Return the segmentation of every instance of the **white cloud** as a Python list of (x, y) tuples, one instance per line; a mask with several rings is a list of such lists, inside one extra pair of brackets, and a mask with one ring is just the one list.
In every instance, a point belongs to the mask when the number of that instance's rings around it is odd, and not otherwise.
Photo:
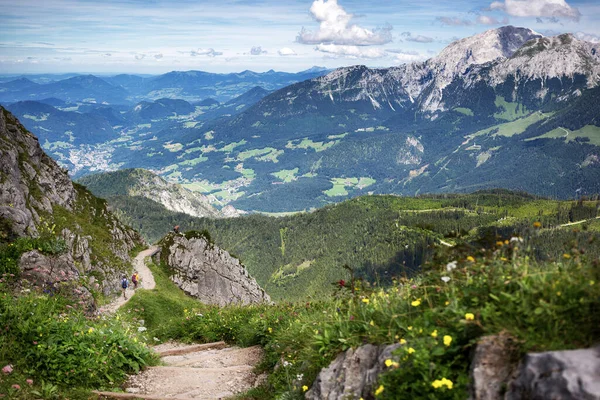
[(137, 60), (143, 60), (146, 56), (146, 54), (137, 54), (133, 57)]
[(255, 46), (251, 48), (250, 53), (252, 55), (258, 55), (267, 54), (267, 51), (264, 50), (263, 51), (261, 46)]
[(154, 58), (157, 60), (159, 60), (163, 58), (163, 54), (161, 53), (154, 55)]
[(293, 56), (298, 54), (292, 49), (287, 47), (286, 47), (285, 47), (277, 51), (280, 56)]
[(502, 10), (511, 16), (520, 17), (559, 17), (566, 18), (578, 21), (581, 15), (578, 9), (570, 6), (565, 0), (506, 0), (502, 1), (495, 1), (489, 6), (493, 10)]
[(413, 42), (424, 43), (430, 43), (434, 41), (434, 39), (433, 38), (421, 35), (413, 36), (411, 32), (403, 32), (401, 35), (404, 40)]
[(483, 25), (493, 25), (508, 24), (508, 21), (509, 22), (507, 18), (505, 18), (501, 21), (494, 17), (483, 15), (479, 15), (476, 20), (477, 23)]
[(600, 36), (592, 34), (590, 34), (582, 32), (577, 32), (573, 34), (577, 39), (597, 44), (598, 43), (600, 43)]
[(216, 51), (212, 48), (205, 48), (207, 49), (201, 48), (196, 49), (198, 50), (192, 50), (190, 53), (191, 56), (204, 56), (213, 57), (223, 55), (223, 53), (221, 52)]
[(473, 25), (473, 22), (469, 20), (457, 18), (458, 17), (436, 17), (436, 21), (440, 22), (442, 25), (453, 26), (468, 26)]
[(416, 56), (420, 55), (420, 53), (416, 51), (410, 51), (399, 49), (386, 49), (387, 52), (402, 55), (407, 55)]
[(324, 44), (320, 44), (315, 47), (315, 50), (339, 57), (358, 58), (362, 58), (373, 59), (380, 58), (386, 56), (386, 52), (382, 49), (370, 48), (363, 48), (356, 46), (346, 45)]
[(388, 43), (392, 40), (391, 33), (392, 27), (390, 26), (376, 30), (370, 30), (351, 23), (353, 15), (346, 12), (342, 7), (338, 5), (337, 0), (315, 0), (311, 6), (310, 11), (315, 19), (320, 23), (319, 29), (315, 32), (307, 30), (303, 27), (296, 39), (299, 43), (308, 44), (321, 44), (352, 45), (356, 46), (377, 45)]

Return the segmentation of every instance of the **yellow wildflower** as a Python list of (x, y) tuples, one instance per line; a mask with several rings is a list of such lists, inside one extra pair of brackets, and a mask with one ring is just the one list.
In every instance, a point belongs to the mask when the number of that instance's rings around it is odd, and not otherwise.
[(501, 241), (497, 241), (496, 245), (500, 247), (502, 247), (504, 244), (505, 243)]
[(445, 378), (440, 379), (442, 380), (436, 380), (432, 382), (432, 386), (436, 389), (438, 389), (444, 386), (446, 386), (448, 390), (453, 388), (453, 382)]
[(534, 228), (540, 228), (542, 226), (541, 222), (537, 221), (533, 223)]
[(447, 306), (451, 303), (448, 301), (446, 301), (445, 304)]
[(571, 257), (571, 255), (566, 253), (564, 255), (563, 253), (563, 258), (568, 259), (572, 258)]
[(450, 345), (452, 341), (453, 340), (451, 336), (447, 335), (446, 334), (443, 338), (443, 342), (445, 346), (450, 346)]
[(590, 282), (590, 286), (592, 286), (596, 283), (595, 282), (594, 280), (590, 280), (589, 284)]
[(560, 297), (562, 293), (559, 291), (557, 291), (556, 294), (559, 298)]
[(407, 328), (409, 331), (413, 329), (413, 327), (412, 326), (408, 326)]
[(475, 318), (473, 313), (466, 313), (465, 315), (465, 319), (468, 320), (474, 320), (474, 318)]
[(467, 259), (467, 261), (471, 262), (475, 262), (475, 258), (471, 256), (468, 256)]
[(91, 326), (88, 330), (88, 334), (91, 334), (94, 330), (93, 326), (92, 328)]
[(434, 330), (431, 334), (431, 335), (433, 338), (437, 338), (438, 334), (437, 330)]
[(305, 392), (309, 389), (308, 386), (304, 385), (302, 387), (303, 392)]
[(377, 396), (381, 394), (384, 390), (384, 386), (382, 385), (380, 385), (376, 390), (375, 392), (375, 396)]
[(411, 347), (407, 349), (407, 351), (409, 354), (413, 354), (415, 352), (414, 348)]
[(414, 307), (416, 307), (420, 305), (421, 303), (421, 301), (417, 299), (417, 300), (412, 301), (411, 304)]
[(388, 367), (388, 368), (392, 366), (393, 365), (393, 361), (390, 359), (386, 359), (385, 362), (386, 367)]
[(369, 324), (370, 326), (374, 326), (375, 324), (373, 320), (371, 320)]
[(271, 333), (272, 333), (272, 328), (270, 327), (268, 327), (268, 332)]
[(406, 344), (408, 342), (403, 338), (401, 339), (400, 339), (399, 343), (402, 345)]
[(370, 302), (369, 298), (363, 298), (362, 301), (363, 303), (368, 304), (369, 304), (369, 300)]

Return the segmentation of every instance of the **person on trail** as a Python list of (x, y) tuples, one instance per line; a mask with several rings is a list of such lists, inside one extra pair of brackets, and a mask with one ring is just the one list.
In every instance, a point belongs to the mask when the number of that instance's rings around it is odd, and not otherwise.
[(136, 290), (138, 285), (139, 280), (139, 276), (137, 271), (134, 271), (133, 275), (132, 276), (132, 282), (134, 285), (134, 290)]
[(121, 284), (121, 286), (123, 293), (124, 298), (127, 299), (126, 293), (127, 287), (128, 289), (129, 283), (127, 278), (124, 274), (122, 277)]
[(180, 233), (179, 232), (179, 227), (180, 229), (179, 225), (176, 225), (173, 229), (176, 234)]

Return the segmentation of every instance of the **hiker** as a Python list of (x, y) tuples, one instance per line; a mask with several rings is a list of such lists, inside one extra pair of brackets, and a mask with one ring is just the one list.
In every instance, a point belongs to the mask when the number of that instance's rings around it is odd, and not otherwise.
[(134, 285), (134, 290), (136, 290), (138, 285), (139, 280), (139, 276), (137, 271), (134, 271), (133, 275), (132, 276), (132, 282)]
[(179, 232), (179, 225), (176, 225), (173, 229), (176, 234), (180, 233)]
[(129, 285), (129, 283), (126, 276), (124, 275), (122, 276), (121, 285), (122, 289), (124, 298), (127, 299), (126, 292), (127, 289)]

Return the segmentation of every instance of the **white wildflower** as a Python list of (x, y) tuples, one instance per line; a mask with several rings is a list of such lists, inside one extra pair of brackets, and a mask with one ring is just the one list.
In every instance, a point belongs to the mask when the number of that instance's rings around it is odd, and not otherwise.
[(446, 283), (450, 281), (451, 279), (450, 277), (446, 276), (442, 276), (441, 279), (443, 281)]
[(137, 328), (138, 332), (143, 332), (147, 330), (147, 328), (142, 326), (141, 326)]
[(520, 237), (512, 237), (510, 240), (510, 242), (517, 242), (522, 243), (523, 241), (524, 240)]
[(457, 268), (457, 261), (451, 261), (453, 262), (449, 262), (446, 266), (446, 270), (449, 272)]

